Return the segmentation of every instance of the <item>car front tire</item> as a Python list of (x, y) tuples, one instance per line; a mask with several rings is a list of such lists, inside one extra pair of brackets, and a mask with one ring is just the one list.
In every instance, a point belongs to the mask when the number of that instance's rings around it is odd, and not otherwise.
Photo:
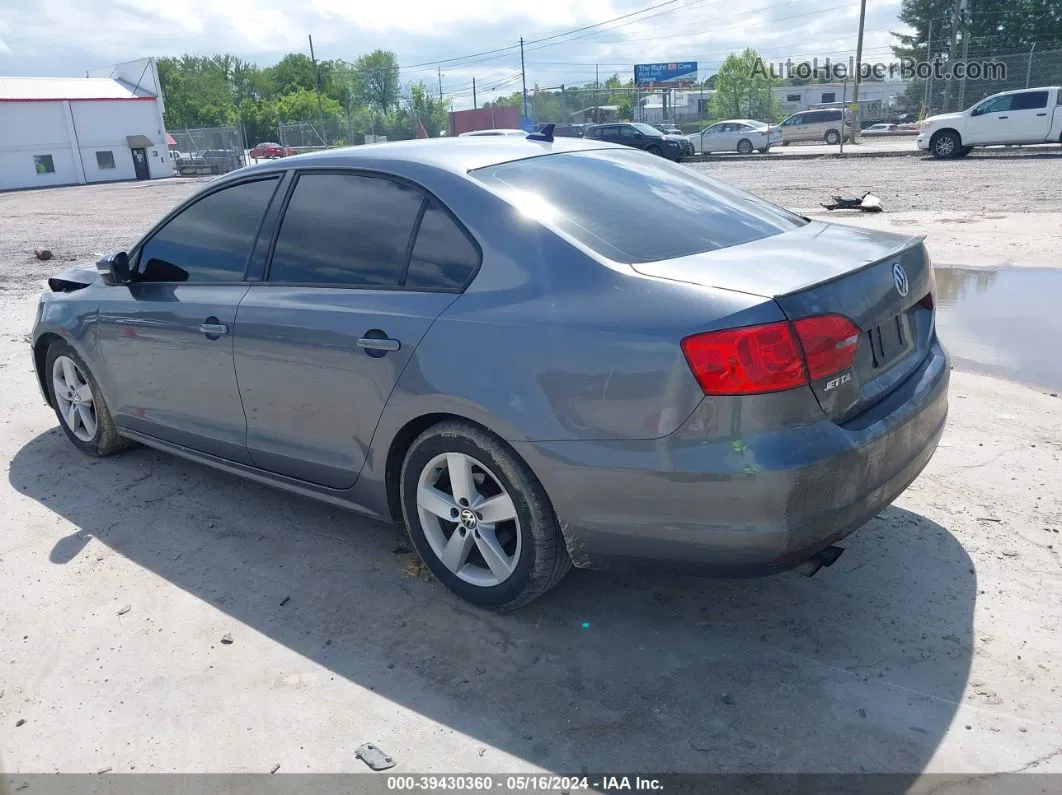
[(752, 142), (747, 139), (742, 139), (738, 142), (737, 149), (738, 153), (744, 155), (748, 155), (752, 153), (754, 149)]
[(66, 341), (56, 340), (49, 347), (46, 359), (46, 376), (51, 402), (64, 433), (77, 448), (88, 455), (100, 457), (117, 453), (132, 446), (133, 442), (118, 435), (115, 425), (99, 386), (88, 367), (74, 349)]
[(936, 134), (932, 139), (930, 143), (930, 150), (935, 158), (940, 159), (950, 159), (958, 156), (961, 149), (961, 142), (957, 133), (947, 130)]
[(479, 427), (463, 421), (447, 421), (431, 427), (414, 440), (404, 460), (400, 476), (400, 494), (403, 517), (413, 545), (436, 578), (457, 595), (478, 606), (499, 610), (510, 610), (523, 606), (555, 586), (570, 571), (572, 564), (549, 499), (534, 474), (504, 441)]

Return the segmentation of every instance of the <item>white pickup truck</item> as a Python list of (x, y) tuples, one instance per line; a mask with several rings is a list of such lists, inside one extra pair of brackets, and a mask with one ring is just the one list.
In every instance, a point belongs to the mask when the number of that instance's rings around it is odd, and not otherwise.
[(920, 123), (917, 148), (931, 151), (936, 158), (945, 159), (965, 156), (976, 146), (1062, 143), (1062, 87), (1055, 86), (1004, 92), (988, 97), (965, 111), (931, 116)]

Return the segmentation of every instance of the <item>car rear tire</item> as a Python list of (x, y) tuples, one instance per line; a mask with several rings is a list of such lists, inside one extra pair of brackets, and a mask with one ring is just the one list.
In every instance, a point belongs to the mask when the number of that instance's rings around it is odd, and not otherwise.
[(840, 142), (840, 133), (836, 130), (828, 130), (825, 135), (825, 143), (828, 145), (838, 145)]
[(47, 351), (45, 372), (51, 401), (61, 427), (68, 438), (78, 449), (89, 455), (100, 457), (113, 454), (133, 446), (133, 442), (118, 435), (115, 425), (98, 384), (87, 366), (74, 349), (63, 340), (55, 340)]
[(436, 578), (457, 595), (478, 606), (504, 611), (521, 607), (551, 589), (570, 571), (572, 564), (549, 499), (531, 470), (504, 441), (479, 427), (463, 421), (445, 421), (426, 430), (410, 445), (400, 473), (400, 494), (403, 517), (413, 545)]
[(949, 130), (945, 130), (940, 132), (933, 136), (930, 143), (930, 149), (934, 157), (938, 159), (951, 159), (957, 157), (962, 148), (960, 139), (957, 133)]
[(752, 142), (747, 139), (741, 139), (737, 145), (737, 152), (743, 155), (748, 155), (752, 153), (754, 149)]
[(964, 157), (968, 155), (972, 152), (973, 148), (972, 146), (966, 146), (961, 148), (957, 156), (958, 157)]

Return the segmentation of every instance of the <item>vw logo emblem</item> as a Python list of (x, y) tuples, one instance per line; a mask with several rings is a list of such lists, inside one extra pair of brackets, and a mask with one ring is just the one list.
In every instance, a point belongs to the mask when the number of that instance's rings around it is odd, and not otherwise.
[(907, 275), (903, 267), (899, 263), (895, 263), (892, 269), (894, 282), (897, 291), (901, 297), (906, 297), (909, 291), (909, 283)]
[(474, 529), (477, 524), (477, 518), (474, 512), (469, 509), (465, 509), (461, 511), (460, 518), (460, 523), (469, 529)]

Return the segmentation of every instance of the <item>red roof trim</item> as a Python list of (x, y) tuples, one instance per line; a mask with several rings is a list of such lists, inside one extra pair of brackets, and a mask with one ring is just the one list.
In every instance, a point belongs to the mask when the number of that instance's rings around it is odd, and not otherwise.
[(116, 101), (153, 101), (158, 98), (154, 96), (146, 96), (144, 97), (114, 97), (74, 98), (0, 98), (0, 103), (8, 102), (12, 103), (31, 102), (93, 102)]

